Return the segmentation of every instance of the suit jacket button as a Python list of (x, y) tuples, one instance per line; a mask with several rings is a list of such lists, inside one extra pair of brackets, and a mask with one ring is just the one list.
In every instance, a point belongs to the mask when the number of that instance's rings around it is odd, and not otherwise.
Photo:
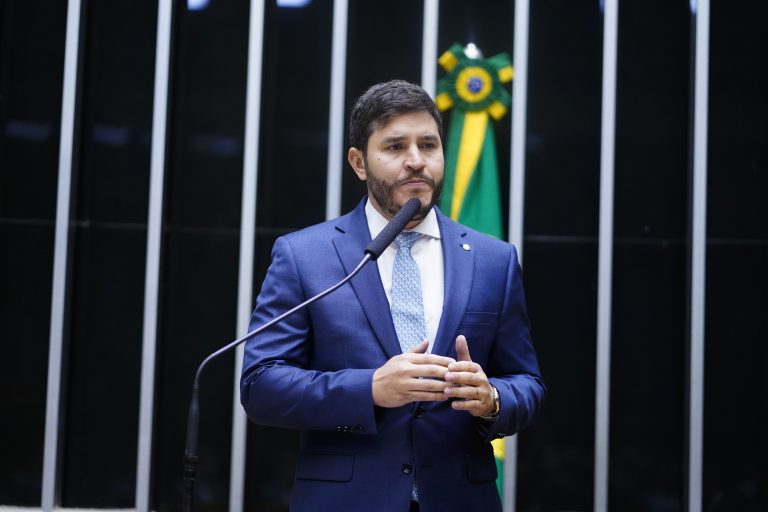
[(412, 468), (413, 469), (411, 464), (404, 464), (402, 467), (402, 472), (405, 474), (409, 474), (412, 472)]
[(420, 406), (416, 409), (415, 413), (415, 417), (416, 419), (420, 419), (423, 415), (424, 411), (424, 408)]

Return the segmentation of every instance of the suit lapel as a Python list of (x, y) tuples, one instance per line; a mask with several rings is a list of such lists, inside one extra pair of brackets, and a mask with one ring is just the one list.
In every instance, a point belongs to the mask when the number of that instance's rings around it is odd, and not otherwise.
[(444, 262), (444, 297), (443, 310), (432, 353), (455, 357), (455, 334), (462, 319), (467, 306), (472, 286), (475, 254), (474, 249), (466, 240), (466, 229), (438, 212), (438, 219), (440, 227)]
[[(402, 353), (391, 317), (389, 304), (384, 291), (377, 265), (373, 262), (367, 264), (350, 282), (361, 306), (376, 336), (389, 357)], [(348, 215), (340, 219), (337, 228), (341, 233), (332, 240), (341, 261), (347, 274), (357, 266), (364, 255), (364, 249), (371, 240), (367, 222), (364, 211), (365, 200)]]

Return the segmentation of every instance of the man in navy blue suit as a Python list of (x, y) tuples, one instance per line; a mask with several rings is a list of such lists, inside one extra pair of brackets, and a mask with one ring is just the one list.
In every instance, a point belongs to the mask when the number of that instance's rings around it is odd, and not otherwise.
[[(444, 167), (441, 117), (427, 93), (416, 85), (397, 80), (373, 86), (359, 98), (351, 113), (348, 161), (359, 178), (367, 183), (368, 196), (351, 212), (339, 218), (278, 238), (250, 325), (253, 329), (337, 282), (358, 265), (364, 249), (408, 199), (419, 198), (422, 208), (405, 230), (414, 233), (409, 257), (394, 242), (376, 262), (368, 265), (350, 283), (246, 343), (240, 398), (249, 417), (257, 423), (301, 430), (300, 451), (290, 510), (303, 511), (392, 511), (501, 510), (491, 440), (516, 433), (532, 421), (546, 393), (531, 340), (518, 261), (514, 246), (453, 222), (435, 207), (442, 186)], [(415, 323), (402, 324), (403, 307)], [(416, 331), (416, 340), (404, 340)]]

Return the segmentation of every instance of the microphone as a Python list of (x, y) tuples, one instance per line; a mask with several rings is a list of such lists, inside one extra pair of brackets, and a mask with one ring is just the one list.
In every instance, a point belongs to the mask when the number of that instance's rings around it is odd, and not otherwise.
[(397, 236), (413, 218), (418, 212), (421, 207), (420, 201), (416, 198), (413, 198), (408, 201), (403, 206), (373, 241), (364, 250), (364, 254), (370, 254), (372, 260), (378, 259), (387, 247), (394, 241)]
[(421, 204), (418, 199), (412, 198), (404, 205), (379, 234), (364, 250), (364, 257), (356, 267), (346, 276), (342, 280), (304, 302), (285, 312), (240, 338), (222, 347), (205, 358), (198, 368), (195, 375), (187, 422), (187, 429), (184, 459), (184, 484), (183, 509), (187, 512), (191, 512), (194, 493), (194, 487), (198, 458), (197, 454), (200, 410), (199, 405), (199, 383), (202, 372), (209, 362), (234, 348), (270, 327), (280, 322), (292, 314), (304, 309), (316, 301), (335, 291), (350, 280), (370, 261), (376, 260), (420, 210)]

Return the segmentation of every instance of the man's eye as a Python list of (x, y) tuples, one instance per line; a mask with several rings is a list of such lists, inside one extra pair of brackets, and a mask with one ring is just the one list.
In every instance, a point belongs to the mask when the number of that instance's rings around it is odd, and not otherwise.
[(398, 144), (392, 144), (394, 145), (390, 145), (387, 149), (391, 151), (397, 151), (401, 149), (402, 149), (402, 145)]
[(422, 150), (423, 149), (435, 149), (436, 145), (435, 143), (425, 143), (421, 145)]

